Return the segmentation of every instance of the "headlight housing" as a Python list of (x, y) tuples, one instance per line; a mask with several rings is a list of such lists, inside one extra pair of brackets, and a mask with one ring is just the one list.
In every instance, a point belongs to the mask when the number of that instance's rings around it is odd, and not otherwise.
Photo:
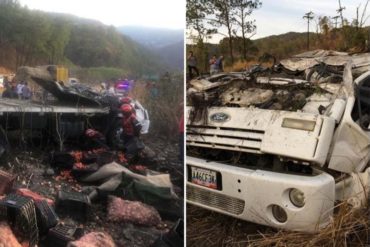
[(290, 189), (289, 194), (290, 201), (291, 201), (293, 205), (300, 208), (304, 206), (305, 204), (305, 197), (303, 192), (297, 189), (293, 188), (294, 189)]

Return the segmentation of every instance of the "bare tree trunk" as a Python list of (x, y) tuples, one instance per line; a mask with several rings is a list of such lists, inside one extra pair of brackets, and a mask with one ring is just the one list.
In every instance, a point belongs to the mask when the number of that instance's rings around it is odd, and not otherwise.
[(233, 52), (232, 37), (231, 31), (229, 28), (229, 41), (228, 39), (229, 48), (231, 63), (232, 65), (234, 62)]
[(243, 41), (243, 56), (244, 60), (247, 60), (247, 57), (246, 52), (247, 54), (246, 42), (245, 33), (242, 33)]
[(242, 34), (243, 42), (243, 57), (245, 61), (247, 58), (246, 51), (247, 53), (246, 48), (246, 43), (245, 32), (246, 34), (245, 27), (246, 29), (245, 25), (244, 12), (244, 10), (242, 10), (241, 13), (242, 18), (241, 19)]

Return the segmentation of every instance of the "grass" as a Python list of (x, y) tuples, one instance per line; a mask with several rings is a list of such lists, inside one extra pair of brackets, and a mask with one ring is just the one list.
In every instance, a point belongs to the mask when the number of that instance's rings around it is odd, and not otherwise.
[(180, 75), (172, 75), (169, 77), (162, 77), (159, 82), (155, 82), (157, 95), (153, 95), (153, 88), (147, 85), (147, 82), (137, 82), (131, 93), (132, 97), (138, 100), (148, 111), (151, 122), (150, 133), (153, 135), (158, 135), (163, 136), (171, 140), (178, 140), (178, 123), (180, 118), (183, 113), (183, 75), (179, 74)]
[(243, 221), (188, 205), (187, 210), (187, 242), (188, 246), (238, 246), (261, 247), (296, 247), (337, 246), (341, 247), (352, 246), (369, 246), (369, 221), (370, 211), (367, 206), (357, 210), (352, 210), (349, 204), (344, 202), (336, 206), (336, 212), (331, 221), (331, 224), (317, 233), (307, 233), (279, 230)]

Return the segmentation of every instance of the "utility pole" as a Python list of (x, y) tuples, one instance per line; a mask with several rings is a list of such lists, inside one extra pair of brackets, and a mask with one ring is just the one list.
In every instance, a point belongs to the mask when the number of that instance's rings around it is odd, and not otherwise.
[(342, 1), (338, 0), (339, 5), (339, 9), (335, 10), (337, 11), (337, 14), (338, 12), (341, 18), (342, 26), (343, 28), (344, 25), (344, 21), (342, 12), (344, 11), (342, 10), (346, 10), (345, 9), (344, 5), (342, 8), (341, 2)]
[(313, 16), (313, 12), (311, 11), (307, 13), (303, 16), (303, 19), (307, 19), (307, 50), (309, 50), (309, 27), (310, 21), (314, 18)]
[(337, 29), (338, 19), (340, 16), (335, 16), (331, 18), (334, 19), (335, 23), (334, 21), (335, 27), (335, 29)]

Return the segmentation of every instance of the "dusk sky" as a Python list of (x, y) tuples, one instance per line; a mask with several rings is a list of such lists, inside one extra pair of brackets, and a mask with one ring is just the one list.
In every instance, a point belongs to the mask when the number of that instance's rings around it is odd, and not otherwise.
[(185, 0), (135, 0), (137, 1), (129, 0), (125, 1), (111, 0), (98, 1), (78, 0), (65, 0), (61, 1), (43, 0), (20, 0), (21, 5), (26, 5), (31, 9), (37, 9), (52, 12), (67, 13), (86, 18), (98, 20), (104, 23), (104, 24), (117, 26), (128, 25), (166, 28), (175, 29), (183, 29), (185, 25)]

